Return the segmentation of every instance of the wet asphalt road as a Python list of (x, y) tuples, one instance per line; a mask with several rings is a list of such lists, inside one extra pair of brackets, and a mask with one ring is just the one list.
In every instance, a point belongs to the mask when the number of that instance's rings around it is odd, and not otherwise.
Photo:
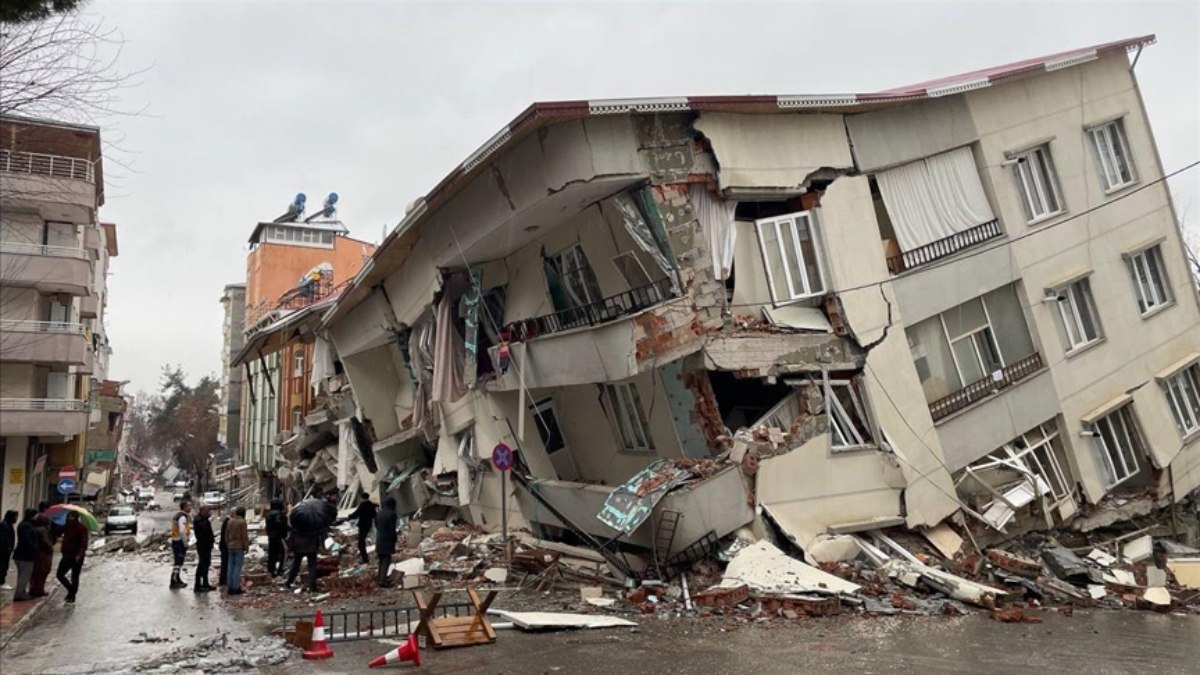
[[(523, 675), (613, 673), (705, 674), (721, 673), (788, 674), (800, 672), (841, 673), (938, 673), (1085, 672), (1094, 675), (1153, 672), (1157, 675), (1200, 672), (1200, 617), (1120, 611), (1077, 611), (1072, 618), (1043, 611), (1044, 624), (1000, 624), (979, 613), (962, 617), (840, 618), (751, 627), (712, 620), (673, 620), (636, 616), (640, 628), (540, 634), (501, 630), (494, 645), (423, 654), (422, 672), (431, 675), (477, 673)], [(34, 674), (56, 675), (124, 672), (181, 647), (189, 647), (217, 632), (229, 632), (231, 642), (265, 634), (268, 624), (254, 612), (241, 610), (220, 596), (168, 590), (170, 555), (94, 557), (86, 564), (77, 605), (65, 605), (59, 593), (29, 629), (0, 654), (0, 671), (5, 675)], [(293, 657), (283, 664), (258, 670), (264, 673), (362, 673), (370, 659), (395, 647), (383, 640), (334, 643), (335, 658), (312, 663)], [(168, 496), (163, 511), (143, 514), (139, 537), (166, 529), (172, 510)], [(414, 670), (407, 664), (389, 670)]]

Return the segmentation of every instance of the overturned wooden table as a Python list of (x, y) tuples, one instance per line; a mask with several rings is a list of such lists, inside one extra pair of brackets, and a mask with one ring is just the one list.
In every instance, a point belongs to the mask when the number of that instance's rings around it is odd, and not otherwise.
[(414, 634), (426, 637), (428, 646), (438, 649), (494, 643), (496, 639), (496, 635), (486, 613), (498, 593), (494, 590), (490, 591), (482, 602), (473, 587), (467, 586), (466, 591), (473, 609), (473, 614), (466, 616), (454, 616), (434, 617), (435, 611), (443, 595), (443, 591), (435, 591), (427, 602), (422, 591), (414, 590), (413, 594), (419, 613), (419, 622)]

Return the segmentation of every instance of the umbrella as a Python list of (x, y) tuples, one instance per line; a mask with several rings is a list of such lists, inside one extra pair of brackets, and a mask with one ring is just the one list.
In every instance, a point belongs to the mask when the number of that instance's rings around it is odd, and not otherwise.
[(336, 506), (322, 499), (306, 499), (295, 505), (291, 510), (289, 521), (293, 529), (302, 535), (316, 535), (333, 525), (337, 517), (337, 511)]
[(88, 510), (80, 506), (73, 504), (55, 504), (46, 509), (46, 513), (52, 522), (61, 525), (65, 524), (68, 512), (75, 512), (79, 514), (80, 521), (92, 531), (99, 530), (100, 526), (95, 516)]

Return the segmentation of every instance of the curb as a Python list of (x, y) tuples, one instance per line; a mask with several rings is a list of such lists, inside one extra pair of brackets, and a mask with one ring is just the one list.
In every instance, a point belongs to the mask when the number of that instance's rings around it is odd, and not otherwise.
[(30, 623), (41, 613), (53, 598), (57, 597), (60, 587), (56, 585), (48, 589), (48, 594), (35, 607), (25, 614), (0, 637), (0, 651), (2, 651), (27, 628)]

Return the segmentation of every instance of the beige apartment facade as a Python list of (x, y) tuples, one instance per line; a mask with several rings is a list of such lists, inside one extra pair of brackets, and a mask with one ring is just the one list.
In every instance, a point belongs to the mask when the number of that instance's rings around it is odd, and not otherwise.
[[(1000, 529), (1032, 509), (1053, 526), (1113, 493), (1137, 490), (1158, 501), (1194, 492), (1200, 398), (1195, 385), (1200, 319), (1162, 173), (1127, 54), (1154, 41), (1137, 38), (884, 92), (856, 95), (689, 98), (535, 104), (480, 149), (410, 210), (325, 319), (323, 332), (353, 388), (379, 470), (362, 486), (423, 502), (455, 507), (489, 529), (499, 524), (501, 483), (487, 458), (501, 442), (518, 451), (521, 488), (511, 488), (509, 521), (653, 548), (676, 512), (667, 555), (744, 526), (774, 525), (808, 553), (847, 533), (893, 525), (931, 526), (960, 511), (982, 527)], [(645, 505), (622, 501), (622, 485), (681, 480), (686, 486)]]
[(3, 507), (18, 508), (51, 497), (59, 466), (82, 467), (86, 457), (86, 437), (94, 407), (93, 382), (106, 376), (109, 350), (103, 324), (108, 260), (117, 253), (115, 226), (97, 222), (97, 210), (103, 203), (103, 181), (99, 134), (97, 128), (21, 118), (0, 117), (0, 305), (0, 431), (4, 448)]

